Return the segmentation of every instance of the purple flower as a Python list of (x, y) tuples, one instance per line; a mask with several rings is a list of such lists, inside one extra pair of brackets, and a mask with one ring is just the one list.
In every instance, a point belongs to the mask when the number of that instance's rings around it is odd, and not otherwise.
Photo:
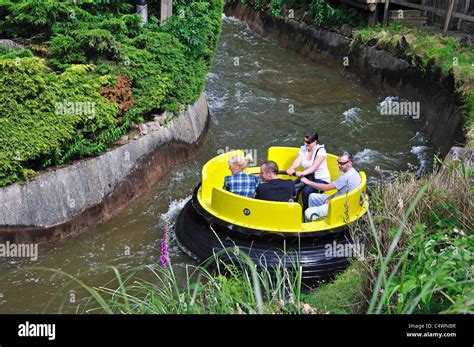
[(161, 263), (163, 268), (165, 268), (169, 260), (168, 258), (167, 249), (167, 231), (165, 226), (165, 228), (163, 238), (161, 244)]

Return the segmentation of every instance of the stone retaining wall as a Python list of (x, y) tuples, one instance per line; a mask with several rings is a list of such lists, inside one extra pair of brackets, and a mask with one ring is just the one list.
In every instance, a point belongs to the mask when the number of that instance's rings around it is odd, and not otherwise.
[(158, 120), (139, 127), (143, 135), (128, 141), (121, 141), (123, 145), (97, 157), (88, 159), (60, 168), (53, 168), (41, 173), (31, 181), (22, 186), (18, 184), (0, 188), (0, 242), (9, 241), (19, 243), (51, 241), (74, 235), (99, 222), (105, 221), (122, 210), (131, 200), (139, 195), (154, 183), (175, 164), (185, 159), (195, 150), (207, 129), (209, 113), (204, 92), (195, 104), (191, 105), (185, 113), (171, 120), (167, 126), (160, 126)]

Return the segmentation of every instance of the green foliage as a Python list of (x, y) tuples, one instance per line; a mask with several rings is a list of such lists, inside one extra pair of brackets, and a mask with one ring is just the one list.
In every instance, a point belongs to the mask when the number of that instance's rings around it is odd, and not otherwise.
[[(378, 206), (375, 213), (387, 216), (375, 226), (371, 222), (371, 230), (373, 234), (379, 261), (368, 261), (369, 274), (378, 273), (375, 287), (371, 288), (372, 298), (370, 302), (369, 313), (437, 313), (441, 312), (460, 313), (474, 312), (474, 291), (472, 290), (474, 282), (474, 268), (472, 264), (472, 253), (474, 249), (474, 238), (471, 218), (474, 206), (468, 187), (473, 187), (472, 175), (467, 174), (462, 168), (456, 166), (452, 168), (446, 167), (430, 178), (429, 183), (422, 184), (413, 179), (404, 179), (374, 192), (376, 196), (384, 200), (384, 204)], [(396, 206), (409, 198), (410, 205), (406, 210)], [(422, 186), (414, 199), (412, 191), (417, 189)], [(390, 249), (383, 255), (383, 249)]]
[[(83, 302), (77, 312), (90, 313), (102, 312), (109, 313), (161, 314), (212, 314), (303, 313), (305, 308), (299, 300), (301, 288), (301, 278), (285, 267), (283, 258), (271, 276), (269, 268), (259, 268), (242, 252), (231, 264), (224, 254), (231, 250), (224, 250), (198, 267), (187, 267), (184, 285), (179, 285), (171, 264), (165, 268), (155, 265), (143, 265), (121, 274), (115, 267), (108, 266), (107, 269), (114, 271), (115, 279), (99, 289), (91, 288), (75, 276), (53, 269), (39, 269), (52, 272), (71, 280), (61, 290), (71, 290), (74, 285), (80, 290), (86, 290), (90, 295), (88, 302)], [(144, 275), (150, 278), (149, 273), (153, 276), (152, 280), (143, 280)], [(215, 269), (211, 272), (208, 267)], [(116, 288), (118, 282), (120, 288)]]
[[(221, 14), (223, 10), (223, 2), (218, 2), (213, 6), (207, 2), (195, 2), (191, 3), (186, 6), (176, 7), (176, 15), (170, 18), (160, 30), (170, 34), (178, 39), (184, 46), (187, 54), (191, 54), (193, 58), (203, 59), (209, 62), (215, 53), (216, 45), (220, 33), (221, 21)], [(154, 27), (158, 24), (156, 18), (148, 27)]]
[[(147, 114), (157, 111), (170, 111), (177, 115), (186, 105), (193, 103), (204, 89), (205, 77), (214, 56), (221, 27), (222, 0), (201, 1), (181, 0), (174, 4), (174, 16), (162, 27), (152, 15), (150, 25), (141, 26), (140, 17), (134, 13), (134, 1), (111, 0), (106, 2), (87, 0), (74, 1), (46, 0), (0, 0), (0, 35), (10, 38), (26, 39), (36, 45), (29, 50), (11, 51), (0, 46), (0, 60), (2, 69), (0, 76), (2, 94), (0, 98), (0, 186), (16, 182), (24, 182), (32, 170), (102, 153), (128, 130), (132, 122), (141, 123)], [(104, 86), (113, 91), (118, 75), (124, 75), (130, 80), (135, 105), (123, 116), (116, 104), (109, 102), (98, 93)], [(95, 105), (95, 116), (81, 114), (57, 115), (56, 102), (61, 102), (65, 105)], [(33, 58), (34, 47), (41, 47), (47, 62)], [(47, 65), (58, 70), (53, 72)]]
[(474, 87), (473, 90), (468, 91), (464, 97), (465, 99), (464, 105), (464, 109), (467, 115), (466, 126), (467, 129), (474, 129)]
[(335, 27), (340, 25), (346, 23), (354, 27), (359, 27), (365, 25), (366, 19), (366, 15), (358, 9), (330, 0), (244, 0), (240, 0), (241, 3), (251, 7), (258, 11), (269, 11), (275, 17), (279, 17), (283, 14), (284, 10), (289, 10), (305, 12), (309, 12), (314, 20), (314, 24), (318, 26), (328, 26)]
[(134, 82), (133, 86), (138, 105), (142, 106), (148, 112), (160, 108), (179, 114), (180, 105), (186, 105), (195, 101), (204, 88), (204, 82), (207, 71), (207, 64), (201, 59), (191, 65), (184, 46), (172, 34), (152, 32), (138, 36), (132, 40), (132, 46), (127, 47), (125, 53), (125, 61), (127, 65), (123, 67), (123, 73)]
[(324, 284), (317, 288), (314, 293), (302, 295), (301, 300), (311, 305), (319, 312), (334, 314), (354, 314), (359, 313), (359, 309), (364, 300), (361, 290), (363, 268), (361, 264), (357, 262), (353, 262), (345, 271), (336, 276), (333, 282)]
[(474, 242), (474, 237), (458, 229), (452, 220), (442, 220), (435, 216), (438, 206), (433, 212), (435, 218), (433, 225), (437, 227), (431, 231), (423, 224), (417, 224), (402, 248), (409, 251), (405, 257), (400, 275), (395, 277), (390, 283), (387, 289), (388, 294), (385, 302), (388, 312), (403, 313), (407, 312), (422, 313), (439, 312), (452, 309), (453, 304), (469, 295), (474, 299), (472, 295), (473, 271), (471, 264), (471, 258)]
[(55, 22), (62, 21), (67, 21), (77, 8), (75, 5), (57, 0), (34, 0), (24, 1), (17, 2), (3, 1), (0, 4), (0, 13), (2, 17), (0, 24), (0, 31), (3, 35), (7, 35), (15, 37), (31, 37), (40, 34), (48, 36), (51, 34), (51, 28)]
[[(78, 136), (85, 136), (115, 123), (116, 105), (108, 103), (97, 91), (101, 87), (107, 84), (107, 76), (98, 77), (93, 72), (93, 66), (76, 66), (66, 71), (60, 75), (52, 74), (41, 59), (35, 58), (23, 58), (19, 59), (0, 59), (0, 122), (0, 148), (2, 148), (2, 165), (0, 169), (0, 186), (8, 184), (15, 180), (24, 181), (28, 165), (38, 160), (48, 162), (48, 157), (53, 153), (57, 153), (65, 142), (69, 141)], [(94, 113), (88, 112), (82, 107), (87, 104)]]
[(110, 31), (103, 29), (83, 29), (72, 32), (69, 36), (60, 34), (55, 36), (51, 41), (50, 49), (53, 55), (50, 61), (60, 68), (66, 67), (72, 64), (94, 63), (106, 61), (119, 61), (121, 54), (121, 45), (115, 39)]
[(33, 57), (33, 53), (28, 49), (18, 50), (12, 50), (7, 48), (3, 46), (0, 46), (0, 58), (3, 59), (11, 59), (20, 58)]
[(327, 0), (312, 0), (310, 7), (311, 13), (314, 19), (314, 23), (319, 26), (320, 25), (328, 22), (329, 18), (333, 17), (334, 15), (341, 16), (340, 11), (330, 5)]
[(270, 9), (272, 14), (274, 17), (278, 17), (281, 16), (282, 13), (284, 0), (272, 0), (270, 5)]
[(354, 39), (355, 39), (363, 44), (366, 44), (376, 36), (376, 34), (377, 30), (381, 30), (381, 26), (380, 23), (375, 23), (377, 24), (372, 27), (367, 27), (361, 28), (353, 32), (353, 35)]
[(335, 7), (335, 13), (327, 19), (326, 24), (330, 26), (336, 26), (340, 25), (344, 23), (349, 24), (351, 27), (356, 28), (365, 27), (367, 22), (366, 13), (362, 10), (346, 5), (342, 4), (342, 5)]

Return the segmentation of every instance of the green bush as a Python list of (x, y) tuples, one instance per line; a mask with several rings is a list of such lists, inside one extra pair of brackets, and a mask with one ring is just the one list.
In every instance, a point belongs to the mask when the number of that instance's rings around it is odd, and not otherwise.
[(0, 31), (3, 35), (9, 35), (13, 37), (24, 37), (28, 38), (37, 35), (49, 36), (52, 31), (52, 27), (54, 23), (62, 21), (68, 21), (78, 8), (75, 5), (57, 0), (23, 0), (15, 2), (7, 0), (0, 1), (0, 14), (2, 15)]
[[(202, 92), (208, 67), (205, 61), (199, 59), (192, 66), (189, 62), (189, 58), (186, 54), (186, 48), (172, 35), (165, 33), (152, 33), (137, 36), (133, 41), (133, 47), (128, 47), (125, 54), (128, 65), (124, 67), (123, 73), (135, 82), (134, 87), (137, 103), (145, 106), (148, 112), (160, 105), (162, 109), (177, 113), (180, 106), (193, 103)], [(156, 92), (161, 90), (163, 98), (158, 101)], [(155, 101), (151, 100), (149, 94), (153, 93)]]
[[(167, 21), (162, 30), (178, 38), (184, 45), (187, 54), (191, 54), (195, 58), (204, 59), (209, 62), (214, 55), (217, 41), (220, 32), (221, 20), (221, 14), (223, 10), (222, 2), (216, 1), (214, 5), (207, 2), (196, 2), (189, 5), (176, 8), (177, 14)], [(155, 19), (154, 26), (157, 23)]]
[(120, 43), (116, 41), (114, 37), (110, 31), (103, 29), (83, 29), (72, 32), (71, 35), (57, 35), (51, 41), (50, 48), (53, 55), (51, 62), (62, 69), (70, 64), (76, 64), (95, 63), (105, 61), (111, 62), (120, 60), (122, 48)]
[[(163, 26), (158, 25), (158, 21), (152, 12), (149, 24), (141, 27), (139, 15), (133, 13), (135, 1), (111, 1), (102, 4), (92, 0), (69, 2), (55, 0), (0, 0), (0, 36), (26, 41), (28, 49), (14, 52), (0, 46), (0, 77), (2, 94), (0, 98), (0, 186), (24, 181), (33, 170), (101, 153), (128, 130), (131, 124), (142, 122), (147, 114), (158, 111), (170, 111), (176, 115), (184, 105), (192, 104), (204, 89), (205, 77), (214, 56), (221, 26), (222, 0), (201, 1), (181, 0), (174, 4), (174, 16)], [(126, 76), (131, 83), (134, 105), (125, 115), (120, 114), (118, 106), (109, 102), (98, 93), (105, 87), (112, 91), (119, 75)], [(95, 116), (91, 118), (84, 114), (58, 115), (56, 102), (62, 102), (66, 105), (95, 104)], [(32, 57), (38, 46), (48, 62)]]
[(314, 24), (318, 26), (329, 26), (334, 27), (346, 23), (354, 27), (358, 27), (365, 24), (366, 20), (365, 15), (361, 10), (342, 4), (336, 1), (328, 0), (240, 0), (241, 3), (253, 8), (258, 11), (270, 11), (274, 17), (278, 17), (282, 15), (285, 9), (287, 10), (291, 9), (310, 13), (314, 20)]
[(465, 170), (461, 164), (445, 165), (438, 173), (431, 175), (427, 181), (406, 177), (402, 177), (386, 186), (379, 187), (375, 190), (371, 201), (383, 201), (374, 206), (376, 226), (372, 224), (371, 233), (374, 238), (374, 245), (368, 247), (373, 256), (366, 259), (368, 272), (372, 279), (368, 289), (363, 292), (372, 292), (368, 313), (438, 313), (442, 312), (459, 313), (474, 312), (474, 303), (472, 253), (474, 249), (474, 241), (472, 216), (474, 209), (472, 196), (473, 172)]
[(109, 103), (96, 91), (107, 84), (110, 76), (96, 76), (93, 72), (93, 67), (76, 65), (60, 75), (53, 74), (39, 58), (0, 59), (0, 130), (0, 147), (2, 151), (0, 177), (0, 186), (17, 181), (24, 181), (25, 173), (29, 172), (28, 167), (44, 166), (44, 163), (35, 165), (34, 161), (47, 162), (48, 157), (54, 152), (59, 150), (64, 143), (78, 136), (85, 136), (98, 130), (115, 124), (116, 105)]

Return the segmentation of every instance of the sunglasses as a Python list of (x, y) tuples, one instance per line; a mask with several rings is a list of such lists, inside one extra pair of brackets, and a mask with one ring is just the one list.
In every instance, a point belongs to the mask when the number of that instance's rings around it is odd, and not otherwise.
[(349, 162), (351, 161), (347, 161), (343, 162), (337, 161), (338, 165), (341, 165), (342, 166), (348, 163)]
[(309, 140), (304, 140), (304, 143), (306, 144), (310, 144), (313, 142), (307, 141)]

